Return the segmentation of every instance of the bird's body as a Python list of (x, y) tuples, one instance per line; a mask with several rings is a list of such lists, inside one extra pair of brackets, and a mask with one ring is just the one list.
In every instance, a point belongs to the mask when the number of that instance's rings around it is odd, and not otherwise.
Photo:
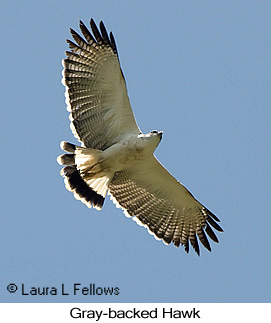
[(146, 158), (151, 156), (158, 145), (161, 139), (162, 133), (151, 133), (149, 136), (140, 134), (139, 136), (133, 135), (128, 136), (117, 143), (111, 146), (101, 153), (101, 158), (104, 162), (106, 166), (111, 168), (114, 172), (121, 171), (133, 166), (135, 163), (144, 161)]
[(58, 157), (58, 161), (61, 165), (65, 165), (61, 172), (65, 179), (66, 188), (74, 193), (74, 196), (90, 207), (101, 209), (108, 191), (114, 202), (124, 210), (127, 215), (132, 217), (142, 225), (146, 226), (150, 232), (167, 244), (171, 242), (177, 246), (184, 245), (187, 253), (189, 249), (189, 241), (199, 255), (197, 236), (207, 249), (211, 250), (206, 234), (217, 243), (219, 241), (209, 225), (222, 232), (221, 227), (215, 222), (220, 220), (192, 196), (190, 192), (167, 171), (158, 161), (153, 154), (162, 137), (162, 131), (152, 131), (146, 134), (142, 134), (135, 120), (128, 97), (124, 77), (120, 68), (115, 41), (112, 34), (108, 35), (102, 21), (99, 30), (92, 19), (90, 23), (94, 37), (81, 21), (80, 27), (86, 41), (71, 29), (72, 36), (78, 44), (68, 41), (71, 51), (66, 53), (68, 58), (63, 61), (63, 82), (66, 87), (66, 103), (70, 112), (71, 128), (74, 134), (82, 142), (82, 148), (66, 142), (61, 142), (61, 148), (69, 153)]

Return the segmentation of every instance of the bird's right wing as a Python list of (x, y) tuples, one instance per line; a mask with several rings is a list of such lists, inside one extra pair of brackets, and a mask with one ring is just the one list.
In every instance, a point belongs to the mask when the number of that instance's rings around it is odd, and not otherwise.
[(128, 169), (116, 173), (112, 181), (109, 186), (109, 192), (113, 198), (113, 201), (123, 209), (127, 215), (134, 217), (135, 220), (148, 228), (151, 233), (168, 244), (171, 242), (177, 247), (181, 244), (185, 246), (185, 250), (189, 252), (189, 241), (199, 255), (199, 247), (197, 237), (206, 248), (211, 251), (209, 242), (205, 233), (214, 241), (219, 242), (211, 226), (220, 231), (224, 230), (216, 223), (220, 220), (192, 196), (192, 194), (167, 171), (158, 161), (153, 155), (143, 162), (139, 163)]
[(66, 101), (68, 109), (70, 112), (71, 128), (75, 136), (87, 147), (103, 150), (107, 148), (119, 140), (128, 133), (133, 134), (139, 134), (140, 132), (135, 120), (130, 104), (128, 96), (124, 77), (120, 67), (115, 41), (112, 33), (108, 35), (103, 23), (100, 22), (100, 32), (92, 18), (90, 24), (93, 34), (91, 34), (84, 24), (80, 20), (80, 28), (86, 40), (71, 29), (71, 33), (76, 43), (67, 40), (71, 50), (66, 52), (67, 58), (63, 60), (63, 83), (66, 87)]

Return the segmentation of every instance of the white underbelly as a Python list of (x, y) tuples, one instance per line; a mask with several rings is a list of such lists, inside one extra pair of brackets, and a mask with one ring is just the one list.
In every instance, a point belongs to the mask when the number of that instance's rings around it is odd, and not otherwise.
[(103, 168), (109, 168), (115, 171), (119, 171), (123, 170), (132, 166), (136, 163), (145, 159), (149, 155), (145, 149), (140, 149), (136, 144), (132, 144), (129, 140), (123, 141), (110, 147), (104, 151), (103, 151), (101, 155), (102, 165)]

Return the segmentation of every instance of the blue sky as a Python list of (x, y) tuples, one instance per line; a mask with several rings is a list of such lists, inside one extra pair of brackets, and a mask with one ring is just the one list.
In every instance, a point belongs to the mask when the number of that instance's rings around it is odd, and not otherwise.
[[(2, 1), (0, 5), (1, 45), (1, 71), (0, 86), (2, 154), (0, 250), (1, 258), (0, 301), (11, 302), (270, 302), (270, 273), (271, 269), (270, 244), (270, 168), (271, 74), (270, 1), (55, 1)], [(102, 212), (91, 210), (73, 198), (72, 194), (65, 190), (56, 158), (61, 152), (59, 144), (62, 139), (76, 143), (71, 133), (64, 98), (64, 88), (61, 83), (62, 61), (67, 45), (64, 40), (69, 37), (69, 27), (77, 29), (80, 18), (87, 24), (91, 16), (97, 21), (103, 20), (108, 30), (114, 33), (134, 112), (140, 128), (145, 132), (155, 129), (164, 130), (164, 136), (155, 154), (172, 174), (186, 186), (197, 198), (220, 218), (224, 233), (218, 235), (220, 243), (212, 246), (212, 253), (201, 249), (201, 258), (191, 251), (187, 256), (183, 249), (165, 245), (155, 239), (113, 205), (108, 196)], [(119, 287), (119, 294), (110, 296), (72, 295), (73, 283), (80, 283), (82, 287), (94, 284), (99, 287)], [(24, 282), (26, 291), (33, 286), (60, 287), (63, 282), (71, 295), (42, 296), (22, 295), (21, 287)], [(17, 293), (9, 293), (5, 287), (14, 282), (18, 287)]]

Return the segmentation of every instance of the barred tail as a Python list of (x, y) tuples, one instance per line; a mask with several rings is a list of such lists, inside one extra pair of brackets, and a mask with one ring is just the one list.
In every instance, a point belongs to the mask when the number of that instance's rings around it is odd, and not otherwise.
[(103, 151), (94, 149), (81, 147), (65, 142), (61, 142), (61, 148), (65, 151), (69, 152), (69, 154), (64, 154), (58, 157), (57, 160), (60, 165), (66, 165), (61, 171), (61, 174), (64, 178), (66, 188), (73, 193), (76, 199), (80, 200), (89, 207), (93, 207), (99, 210), (102, 208), (108, 187), (113, 176), (113, 174), (103, 171), (99, 163), (100, 154)]

